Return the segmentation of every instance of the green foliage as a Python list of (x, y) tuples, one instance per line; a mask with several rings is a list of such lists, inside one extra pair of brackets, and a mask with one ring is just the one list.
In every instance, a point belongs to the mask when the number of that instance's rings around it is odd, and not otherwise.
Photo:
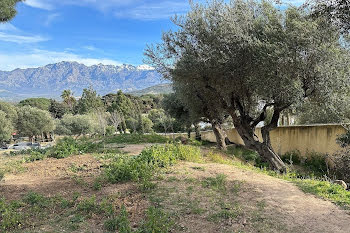
[(302, 161), (302, 156), (300, 152), (301, 151), (295, 150), (293, 151), (288, 152), (281, 156), (281, 159), (286, 163), (290, 164), (299, 165)]
[(0, 23), (9, 21), (10, 20), (17, 14), (16, 8), (15, 7), (18, 2), (23, 1), (21, 0), (3, 0), (1, 1), (0, 2)]
[(93, 131), (93, 123), (91, 118), (87, 115), (73, 115), (69, 114), (67, 115), (66, 115), (60, 120), (56, 122), (56, 128), (55, 133), (59, 134), (60, 135), (69, 135), (67, 136), (78, 135), (76, 136), (84, 135)]
[(36, 161), (43, 160), (47, 157), (46, 154), (38, 152), (39, 151), (34, 151), (32, 152), (31, 152), (29, 156), (24, 158), (25, 160), (25, 162), (32, 162)]
[(308, 154), (307, 153), (307, 157), (305, 161), (304, 165), (312, 171), (315, 172), (316, 175), (320, 175), (327, 174), (327, 170), (326, 155), (321, 153), (312, 152)]
[(84, 114), (92, 112), (99, 108), (103, 107), (103, 103), (100, 96), (97, 95), (97, 92), (90, 87), (91, 88), (85, 89), (84, 89), (81, 97), (78, 102), (76, 106), (76, 112), (79, 114)]
[(62, 118), (64, 114), (68, 112), (68, 107), (63, 103), (57, 102), (59, 101), (53, 100), (51, 98), (51, 102), (48, 111), (49, 109), (49, 111), (53, 117), (53, 118), (57, 118), (61, 119)]
[(92, 196), (92, 197), (84, 199), (79, 202), (77, 206), (77, 210), (82, 212), (86, 214), (90, 214), (100, 209), (96, 201), (96, 197), (94, 196)]
[(310, 193), (330, 200), (334, 202), (339, 205), (343, 206), (347, 208), (350, 208), (350, 192), (347, 191), (339, 185), (335, 184), (331, 184), (330, 182), (326, 181), (317, 180), (309, 179), (294, 179), (293, 182), (297, 184), (304, 192)]
[(0, 131), (0, 145), (4, 142), (8, 141), (10, 139), (14, 129), (11, 121), (4, 112), (0, 110), (0, 126), (1, 124)]
[(217, 177), (209, 177), (207, 178), (202, 181), (202, 186), (206, 188), (210, 188), (219, 191), (226, 191), (226, 180), (227, 176), (223, 174), (219, 174), (215, 176)]
[(63, 139), (59, 140), (57, 144), (54, 147), (50, 148), (49, 152), (48, 157), (51, 157), (59, 159), (68, 157), (69, 156), (78, 154), (83, 153), (88, 153), (97, 152), (101, 148), (101, 144), (99, 143), (94, 143), (89, 141), (83, 140), (85, 139), (79, 140), (74, 139), (71, 137), (64, 137)]
[(147, 135), (141, 134), (120, 134), (115, 136), (107, 138), (106, 139), (106, 143), (119, 143), (124, 144), (122, 143), (132, 144), (151, 143), (165, 143), (169, 141), (169, 139), (160, 135), (154, 134), (145, 134)]
[(16, 106), (12, 105), (12, 104), (0, 101), (0, 111), (1, 111), (5, 112), (7, 119), (11, 120), (11, 121), (14, 126), (17, 122), (18, 117), (17, 113), (17, 109)]
[(7, 203), (5, 199), (1, 197), (0, 202), (0, 217), (1, 215), (0, 222), (0, 230), (3, 230), (5, 233), (7, 229), (8, 230), (18, 228), (23, 220), (23, 219), (20, 213), (16, 211), (16, 206), (12, 203)]
[(152, 232), (163, 233), (169, 233), (174, 225), (174, 222), (170, 219), (169, 215), (165, 213), (160, 209), (155, 207), (149, 207), (146, 213), (146, 221), (142, 223), (141, 227), (140, 228), (137, 232), (138, 233), (148, 233)]
[(28, 106), (25, 106), (18, 109), (18, 120), (16, 128), (19, 132), (22, 135), (29, 136), (27, 137), (32, 137), (38, 135), (40, 135), (45, 132), (52, 132), (55, 128), (53, 119), (52, 118), (49, 113), (49, 112)]
[(48, 205), (48, 199), (46, 198), (42, 195), (38, 193), (32, 192), (30, 192), (26, 194), (26, 195), (23, 199), (24, 202), (28, 204), (33, 206), (37, 206), (44, 207)]
[(339, 136), (338, 135), (337, 142), (342, 148), (346, 148), (346, 147), (350, 146), (350, 130), (349, 131), (348, 129), (346, 133)]
[(183, 160), (196, 162), (201, 161), (201, 155), (198, 147), (168, 144), (164, 146), (154, 146), (146, 149), (138, 156), (130, 157), (132, 156), (122, 155), (116, 156), (113, 160), (107, 167), (104, 172), (104, 176), (108, 182), (114, 183), (130, 181), (136, 181), (140, 183), (144, 189), (150, 189), (152, 186), (149, 182), (153, 176), (160, 168), (164, 168), (173, 165), (179, 160)]
[(18, 105), (22, 107), (25, 106), (29, 106), (37, 108), (42, 110), (49, 111), (50, 106), (51, 104), (51, 100), (46, 98), (31, 98), (27, 99), (20, 101)]

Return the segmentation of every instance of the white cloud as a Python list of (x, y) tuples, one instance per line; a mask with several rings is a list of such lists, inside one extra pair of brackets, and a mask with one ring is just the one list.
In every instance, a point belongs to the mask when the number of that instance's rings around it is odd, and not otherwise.
[(44, 24), (46, 26), (50, 26), (52, 22), (60, 16), (60, 15), (59, 13), (56, 13), (52, 14), (48, 15), (48, 16)]
[(188, 11), (190, 6), (189, 6), (188, 2), (184, 1), (175, 2), (171, 1), (167, 1), (163, 2), (148, 4), (143, 4), (135, 7), (126, 11), (120, 10), (122, 11), (116, 11), (115, 14), (117, 17), (124, 18), (130, 18), (135, 19), (146, 20), (165, 19), (175, 15), (176, 14), (182, 14)]
[(0, 24), (0, 41), (11, 42), (19, 44), (32, 43), (36, 43), (49, 40), (48, 38), (38, 35), (29, 35), (25, 33), (11, 24), (7, 23), (8, 24)]
[(8, 53), (0, 53), (0, 70), (6, 71), (10, 71), (19, 68), (32, 68), (37, 67), (44, 66), (48, 64), (55, 63), (63, 61), (75, 61), (89, 66), (97, 64), (114, 65), (119, 65), (123, 64), (114, 60), (102, 58), (92, 58), (86, 57), (76, 54), (69, 52), (59, 52), (35, 49), (27, 52), (10, 54)]
[(51, 1), (39, 0), (26, 0), (25, 2), (24, 0), (24, 4), (25, 4), (32, 7), (37, 8), (43, 9), (46, 10), (50, 10), (54, 9), (54, 6)]
[(105, 13), (111, 13), (118, 17), (124, 18), (128, 18), (144, 20), (152, 20), (159, 19), (168, 18), (176, 13), (181, 13), (186, 12), (189, 8), (189, 0), (179, 0), (175, 1), (167, 0), (118, 0), (73, 0), (28, 0), (23, 3), (25, 4), (34, 7), (46, 10), (53, 10), (57, 8), (61, 7), (65, 5), (73, 5), (92, 8), (96, 9)]
[(30, 43), (36, 43), (46, 41), (49, 39), (41, 36), (26, 36), (10, 34), (2, 32), (0, 32), (0, 41), (11, 42), (19, 44)]

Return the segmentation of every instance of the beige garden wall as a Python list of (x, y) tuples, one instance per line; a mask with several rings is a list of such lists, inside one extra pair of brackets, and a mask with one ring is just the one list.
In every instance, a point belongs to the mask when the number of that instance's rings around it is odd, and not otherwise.
[[(274, 149), (278, 154), (283, 154), (290, 151), (294, 150), (298, 150), (304, 155), (309, 154), (306, 152), (315, 152), (326, 153), (331, 154), (341, 149), (340, 148), (336, 141), (337, 136), (346, 132), (343, 126), (332, 124), (327, 125), (320, 125), (298, 126), (285, 126), (279, 127), (271, 132), (271, 142)], [(230, 140), (237, 144), (244, 144), (241, 138), (235, 129), (227, 130), (227, 134)], [(211, 131), (202, 132), (202, 138), (209, 141), (216, 142), (214, 133)], [(257, 129), (256, 133), (259, 137), (261, 139), (260, 129)]]

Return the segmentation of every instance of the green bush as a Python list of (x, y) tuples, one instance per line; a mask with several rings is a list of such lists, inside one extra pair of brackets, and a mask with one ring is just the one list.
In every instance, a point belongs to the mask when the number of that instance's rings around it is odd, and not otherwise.
[(300, 151), (296, 150), (288, 152), (281, 156), (282, 161), (289, 164), (299, 165), (301, 163), (302, 159), (302, 157)]
[(71, 155), (78, 154), (79, 152), (79, 150), (77, 140), (76, 140), (71, 137), (66, 137), (58, 141), (58, 143), (52, 148), (52, 152), (50, 153), (49, 157), (57, 158), (58, 159), (65, 158)]
[(63, 139), (59, 140), (57, 144), (54, 147), (50, 148), (50, 152), (48, 156), (49, 157), (57, 158), (58, 159), (65, 158), (69, 156), (78, 154), (83, 153), (89, 153), (98, 152), (102, 147), (101, 143), (94, 143), (86, 139), (81, 139), (77, 140), (71, 137), (64, 137)]
[(44, 153), (42, 153), (38, 151), (33, 151), (33, 153), (32, 151), (28, 157), (25, 157), (25, 162), (32, 162), (42, 160), (46, 158), (46, 154)]
[(1, 197), (0, 202), (0, 231), (3, 230), (3, 232), (7, 232), (7, 230), (14, 229), (18, 228), (20, 226), (23, 219), (21, 215), (17, 210), (16, 208), (17, 206), (12, 203), (7, 203), (5, 199)]
[(167, 144), (169, 145), (162, 145), (149, 147), (142, 151), (140, 155), (134, 157), (125, 155), (121, 155), (114, 157), (112, 162), (108, 165), (104, 172), (104, 176), (108, 182), (114, 183), (130, 181), (134, 181), (142, 183), (146, 189), (153, 185), (148, 182), (154, 174), (158, 169), (163, 168), (170, 166), (174, 164), (179, 160), (194, 161), (201, 161), (200, 149), (198, 147), (179, 145)]
[(315, 152), (312, 152), (308, 154), (306, 159), (305, 162), (305, 166), (315, 173), (316, 175), (320, 175), (327, 174), (327, 168), (326, 157), (328, 157), (324, 154), (319, 153)]
[(163, 136), (155, 134), (139, 134), (135, 133), (133, 134), (122, 134), (107, 138), (106, 141), (106, 143), (124, 143), (131, 144), (150, 143), (166, 143), (170, 141), (171, 140)]

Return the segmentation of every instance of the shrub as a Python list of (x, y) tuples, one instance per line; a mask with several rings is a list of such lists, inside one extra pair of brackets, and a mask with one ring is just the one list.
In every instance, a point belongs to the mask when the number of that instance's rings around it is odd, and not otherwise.
[(121, 155), (114, 157), (112, 162), (108, 166), (105, 170), (104, 174), (107, 181), (114, 183), (130, 181), (136, 181), (141, 183), (147, 189), (152, 186), (149, 181), (158, 169), (163, 168), (170, 166), (174, 164), (179, 160), (194, 161), (201, 161), (201, 156), (199, 148), (190, 146), (178, 145), (168, 144), (170, 145), (155, 146), (149, 147), (142, 151), (140, 155), (132, 157), (125, 155)]
[(302, 159), (302, 157), (300, 151), (296, 150), (288, 152), (281, 156), (281, 158), (283, 161), (283, 162), (291, 164), (298, 165), (301, 163)]
[(30, 156), (26, 157), (25, 158), (25, 162), (32, 162), (42, 160), (46, 158), (46, 157), (45, 153), (42, 153), (38, 151), (34, 151), (30, 153)]
[(50, 157), (56, 158), (58, 159), (65, 158), (71, 155), (80, 153), (79, 152), (79, 150), (78, 145), (76, 140), (71, 137), (66, 137), (62, 139), (51, 149), (53, 149), (50, 155)]
[(320, 153), (314, 152), (312, 152), (308, 154), (306, 159), (305, 162), (305, 166), (317, 174), (321, 175), (326, 174), (328, 170), (327, 167), (326, 159), (327, 155)]
[(341, 179), (345, 181), (346, 182), (350, 183), (350, 148), (348, 148), (344, 150), (343, 151), (333, 155), (331, 159), (333, 163), (331, 169), (332, 173), (339, 179)]
[(15, 208), (16, 206), (12, 204), (8, 204), (4, 198), (1, 198), (0, 201), (0, 231), (3, 230), (5, 231), (3, 232), (7, 232), (7, 230), (18, 228), (21, 224), (22, 220), (22, 216), (20, 214)]

